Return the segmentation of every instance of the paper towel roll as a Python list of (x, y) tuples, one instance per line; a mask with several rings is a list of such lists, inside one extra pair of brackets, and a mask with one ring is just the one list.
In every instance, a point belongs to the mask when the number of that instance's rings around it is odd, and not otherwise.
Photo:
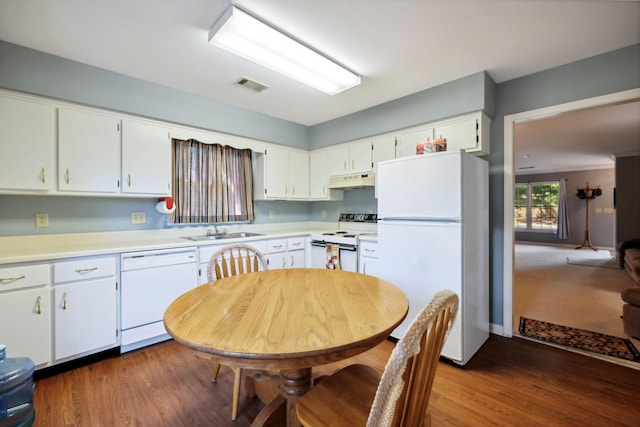
[(176, 208), (172, 197), (168, 197), (164, 198), (160, 198), (156, 205), (156, 209), (159, 213), (164, 214), (170, 214), (174, 212)]

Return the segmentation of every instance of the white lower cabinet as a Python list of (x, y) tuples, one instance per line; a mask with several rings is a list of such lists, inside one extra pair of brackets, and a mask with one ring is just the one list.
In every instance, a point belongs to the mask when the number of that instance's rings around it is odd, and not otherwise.
[(369, 241), (361, 241), (359, 244), (359, 264), (358, 271), (361, 273), (373, 276), (378, 276), (379, 270), (379, 263), (377, 251), (377, 242)]
[(49, 264), (38, 264), (34, 265), (22, 265), (0, 268), (0, 343), (7, 345), (7, 357), (30, 357), (36, 366), (45, 365), (51, 361), (51, 305), (50, 268)]
[(63, 262), (54, 263), (53, 311), (54, 325), (54, 360), (60, 361), (118, 346), (118, 293), (116, 275), (116, 257), (110, 256), (85, 258)]
[(296, 236), (287, 238), (273, 239), (268, 241), (268, 262), (270, 270), (288, 268), (301, 268), (306, 266), (306, 236)]

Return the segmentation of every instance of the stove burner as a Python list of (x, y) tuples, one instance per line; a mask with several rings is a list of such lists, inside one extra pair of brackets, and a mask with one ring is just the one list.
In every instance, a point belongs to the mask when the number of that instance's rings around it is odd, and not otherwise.
[(336, 235), (332, 232), (325, 232), (323, 233), (321, 234), (323, 235)]
[(338, 231), (334, 234), (347, 234), (347, 231)]

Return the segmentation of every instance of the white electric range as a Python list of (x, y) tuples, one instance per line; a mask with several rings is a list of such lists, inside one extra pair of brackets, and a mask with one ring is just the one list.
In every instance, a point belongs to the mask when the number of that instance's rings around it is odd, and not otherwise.
[(358, 248), (359, 236), (366, 234), (377, 234), (377, 214), (345, 213), (341, 213), (339, 218), (338, 225), (336, 230), (313, 234), (311, 236), (311, 261), (310, 266), (313, 268), (332, 268), (332, 264), (326, 255), (331, 252), (331, 249), (337, 246), (339, 257), (339, 265), (341, 270), (358, 272)]

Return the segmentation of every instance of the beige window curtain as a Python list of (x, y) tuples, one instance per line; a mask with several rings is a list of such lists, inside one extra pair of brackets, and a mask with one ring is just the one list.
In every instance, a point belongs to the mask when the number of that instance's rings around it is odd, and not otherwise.
[(255, 219), (253, 203), (253, 188), (251, 150), (247, 149), (241, 150), (217, 144), (207, 144), (194, 140), (184, 140), (172, 139), (173, 155), (173, 190), (176, 209), (169, 219), (173, 224), (234, 222), (251, 221)]

